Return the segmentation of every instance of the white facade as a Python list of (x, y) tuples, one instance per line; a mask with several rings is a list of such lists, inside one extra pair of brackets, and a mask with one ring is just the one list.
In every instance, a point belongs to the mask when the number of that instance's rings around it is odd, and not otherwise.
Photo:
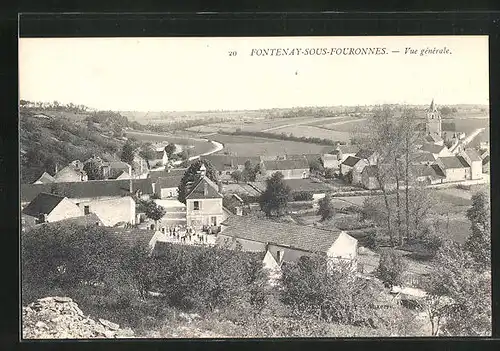
[(132, 197), (128, 196), (123, 197), (103, 199), (76, 200), (83, 214), (94, 213), (99, 217), (105, 226), (113, 226), (120, 222), (124, 222), (132, 224), (135, 224), (136, 219), (135, 202)]

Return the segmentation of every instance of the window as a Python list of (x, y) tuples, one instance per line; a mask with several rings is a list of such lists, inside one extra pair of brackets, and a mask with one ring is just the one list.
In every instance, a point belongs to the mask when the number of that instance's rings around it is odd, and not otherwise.
[(199, 210), (200, 208), (200, 202), (198, 201), (194, 201), (193, 206), (194, 204), (194, 208), (192, 209), (196, 210)]
[(87, 205), (85, 206), (84, 207), (84, 215), (89, 215), (90, 213), (90, 207), (91, 206)]
[(213, 226), (217, 226), (217, 218), (216, 216), (212, 216), (211, 219), (211, 223)]
[(280, 263), (282, 259), (282, 251), (279, 251), (278, 249), (277, 254), (277, 259), (278, 263)]

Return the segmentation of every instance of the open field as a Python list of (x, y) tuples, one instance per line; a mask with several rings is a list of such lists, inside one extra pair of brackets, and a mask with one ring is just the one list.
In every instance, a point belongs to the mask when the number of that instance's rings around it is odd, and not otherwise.
[(326, 129), (342, 132), (351, 132), (364, 125), (366, 120), (366, 118), (358, 118), (354, 119), (350, 118), (350, 119), (342, 121), (321, 125), (320, 127)]
[(297, 125), (278, 129), (271, 131), (271, 132), (279, 135), (283, 133), (299, 137), (317, 138), (326, 139), (337, 141), (342, 141), (347, 142), (350, 138), (350, 133), (346, 132), (340, 132), (332, 130), (329, 130), (319, 127), (304, 125)]
[[(226, 152), (232, 155), (241, 156), (275, 156), (287, 154), (293, 155), (302, 154), (310, 154), (323, 153), (323, 151), (332, 149), (332, 147), (327, 147), (323, 145), (291, 141), (286, 141), (270, 139), (265, 139), (265, 142), (259, 140), (255, 142), (241, 142), (225, 143), (224, 148), (222, 153)], [(212, 140), (218, 140), (214, 138)]]
[(154, 142), (165, 141), (176, 144), (189, 147), (189, 151), (191, 155), (196, 155), (203, 154), (209, 152), (215, 148), (211, 142), (198, 139), (177, 137), (175, 136), (157, 134), (151, 133), (147, 133), (127, 131), (125, 135), (129, 138), (134, 138), (138, 140)]

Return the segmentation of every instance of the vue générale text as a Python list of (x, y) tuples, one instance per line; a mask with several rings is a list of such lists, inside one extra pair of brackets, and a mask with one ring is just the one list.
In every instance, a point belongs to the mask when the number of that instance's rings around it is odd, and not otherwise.
[(251, 50), (250, 56), (296, 56), (300, 55), (319, 56), (335, 55), (339, 56), (344, 55), (384, 55), (388, 53), (388, 49), (381, 47), (374, 47), (370, 48), (259, 48)]

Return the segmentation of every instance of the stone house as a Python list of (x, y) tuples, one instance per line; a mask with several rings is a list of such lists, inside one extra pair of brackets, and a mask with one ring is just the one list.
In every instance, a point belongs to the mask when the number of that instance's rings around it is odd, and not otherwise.
[(221, 180), (231, 180), (231, 174), (237, 170), (242, 171), (244, 170), (245, 164), (248, 160), (254, 168), (261, 161), (260, 157), (244, 157), (228, 155), (208, 155), (206, 156), (202, 156), (201, 159), (210, 161), (214, 167), (218, 172), (218, 178)]
[(309, 256), (318, 255), (329, 258), (333, 262), (349, 262), (356, 265), (358, 241), (342, 231), (332, 231), (286, 223), (282, 223), (245, 216), (232, 216), (223, 223), (224, 229), (217, 236), (218, 242), (233, 240), (239, 244), (242, 251), (269, 253), (280, 266), (282, 262), (296, 262), (303, 256)]
[(37, 195), (22, 211), (22, 215), (26, 216), (25, 220), (34, 224), (50, 222), (55, 222), (67, 219), (81, 216), (83, 211), (73, 202), (64, 196), (42, 192)]
[(196, 229), (212, 227), (216, 230), (227, 217), (227, 213), (223, 208), (223, 196), (219, 191), (219, 186), (216, 184), (206, 176), (206, 167), (202, 164), (199, 173), (198, 179), (192, 186), (186, 197), (186, 213), (187, 225)]
[(49, 174), (47, 172), (43, 172), (43, 174), (32, 184), (43, 184), (52, 183), (55, 181), (54, 177), (53, 177)]
[(439, 167), (443, 172), (445, 176), (445, 182), (450, 182), (467, 180), (471, 180), (471, 168), (465, 159), (461, 156), (450, 156), (446, 157), (442, 157), (438, 158), (436, 162)]
[(54, 176), (54, 182), (81, 182), (88, 181), (88, 177), (86, 173), (83, 169), (83, 167), (75, 167), (72, 163), (57, 172)]
[(435, 158), (451, 156), (453, 155), (445, 145), (439, 145), (428, 143), (426, 143), (419, 149), (424, 152), (428, 152), (434, 155)]
[(470, 166), (471, 170), (471, 178), (472, 180), (481, 179), (482, 177), (482, 160), (480, 156), (475, 150), (471, 148), (468, 148), (463, 151), (460, 154)]

